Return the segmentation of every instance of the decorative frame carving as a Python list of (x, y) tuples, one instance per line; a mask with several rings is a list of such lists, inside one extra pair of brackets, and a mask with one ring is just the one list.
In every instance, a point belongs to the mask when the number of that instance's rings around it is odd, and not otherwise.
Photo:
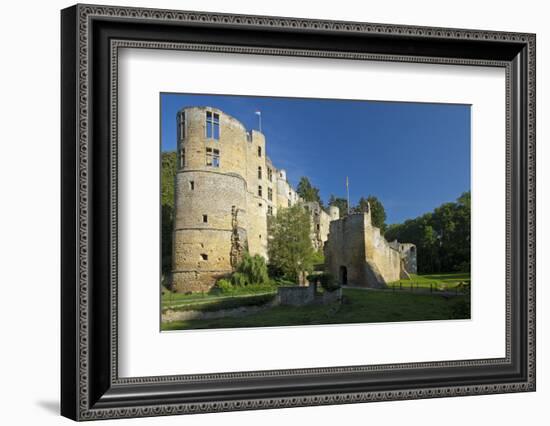
[[(133, 8), (77, 5), (62, 11), (62, 291), (62, 414), (76, 420), (147, 416), (315, 405), (528, 391), (535, 391), (535, 34), (423, 27)], [(122, 47), (186, 50), (254, 54), (503, 67), (506, 71), (506, 358), (456, 361), (175, 376), (119, 378), (117, 364), (117, 196), (117, 124), (118, 50)], [(214, 42), (203, 34), (204, 28), (215, 28), (232, 35), (238, 44)], [(313, 33), (333, 42), (337, 49), (324, 49), (300, 37)], [(269, 45), (249, 45), (247, 31), (265, 35)], [(405, 376), (411, 372), (424, 375), (430, 385), (417, 385)], [(237, 379), (244, 387), (236, 392), (223, 391), (223, 385)], [(399, 43), (420, 52), (414, 55), (399, 52)], [(170, 28), (186, 29), (189, 33), (176, 37)], [(330, 382), (336, 379), (345, 383), (338, 390)], [(143, 33), (154, 34), (157, 40), (139, 38)], [(297, 378), (311, 385), (298, 390)], [(253, 397), (259, 388), (270, 396)], [(381, 374), (392, 377), (380, 386)], [(127, 24), (139, 25), (138, 30), (129, 30)], [(197, 389), (196, 396), (189, 392), (189, 386)], [(486, 371), (487, 377), (481, 377), (478, 371)], [(457, 384), (460, 379), (470, 384)], [(344, 42), (335, 39), (344, 35)], [(390, 51), (389, 42), (396, 44)]]

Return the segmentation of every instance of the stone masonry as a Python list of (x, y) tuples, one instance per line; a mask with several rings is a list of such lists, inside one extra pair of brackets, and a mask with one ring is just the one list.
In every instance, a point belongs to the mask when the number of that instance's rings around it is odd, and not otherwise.
[[(177, 112), (177, 170), (175, 181), (172, 282), (172, 288), (179, 292), (206, 291), (213, 287), (218, 279), (228, 276), (234, 269), (245, 251), (267, 257), (267, 218), (279, 210), (303, 202), (287, 180), (286, 171), (275, 167), (266, 155), (266, 143), (264, 135), (258, 131), (249, 131), (237, 120), (218, 109), (210, 107), (186, 107)], [(330, 206), (327, 214), (317, 203), (303, 203), (311, 218), (311, 238), (313, 247), (317, 250), (325, 249), (328, 269), (347, 284), (377, 287), (400, 277), (400, 270), (409, 268), (411, 272), (416, 272), (416, 254), (414, 245), (402, 244), (398, 247), (388, 244), (378, 229), (370, 224), (370, 215), (353, 215), (340, 219), (338, 208)]]
[[(380, 229), (372, 225), (370, 208), (367, 213), (351, 214), (341, 219), (330, 221), (330, 231), (324, 248), (326, 269), (343, 285), (376, 288), (383, 288), (387, 283), (410, 277), (408, 273), (416, 273), (416, 253), (414, 244), (406, 244), (402, 251), (386, 241), (380, 233)], [(414, 259), (408, 259), (412, 252)], [(414, 270), (411, 268), (414, 263)]]

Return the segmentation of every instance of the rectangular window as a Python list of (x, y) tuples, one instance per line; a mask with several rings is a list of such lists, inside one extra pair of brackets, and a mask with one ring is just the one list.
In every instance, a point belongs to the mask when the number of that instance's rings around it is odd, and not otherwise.
[(272, 206), (268, 206), (268, 215), (272, 216), (273, 214), (273, 208)]
[(185, 112), (181, 112), (180, 115), (180, 141), (186, 138), (186, 127)]
[(185, 150), (186, 149), (182, 148), (180, 150), (180, 168), (184, 168), (185, 166)]
[(210, 111), (206, 111), (206, 121), (205, 125), (206, 131), (206, 137), (209, 139), (219, 140), (220, 135), (219, 118), (219, 113), (214, 113)]
[(273, 169), (269, 168), (267, 169), (268, 179), (271, 183), (272, 181), (273, 175), (272, 170)]
[(258, 186), (258, 196), (261, 197), (262, 197), (262, 186)]
[(260, 179), (261, 181), (262, 177), (262, 168), (260, 165), (258, 168), (258, 179)]
[(262, 155), (262, 150), (261, 146), (258, 146), (258, 157), (261, 157)]
[(206, 165), (219, 168), (220, 166), (220, 152), (218, 149), (206, 148)]
[(189, 184), (190, 190), (194, 190), (195, 188), (194, 181), (189, 181)]
[(268, 200), (271, 201), (272, 201), (273, 197), (273, 193), (272, 188), (268, 188)]
[(320, 224), (318, 224), (316, 225), (317, 231), (320, 231)]
[(208, 217), (205, 213), (203, 216), (203, 223), (208, 223)]

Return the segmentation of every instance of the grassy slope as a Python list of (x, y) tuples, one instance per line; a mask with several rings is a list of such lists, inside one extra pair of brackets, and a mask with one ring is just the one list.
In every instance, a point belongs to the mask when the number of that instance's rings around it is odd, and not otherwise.
[(447, 298), (435, 295), (365, 291), (345, 288), (344, 294), (349, 302), (345, 304), (318, 305), (299, 307), (280, 306), (261, 313), (240, 317), (204, 320), (181, 321), (162, 324), (162, 330), (250, 327), (302, 325), (408, 321), (456, 319), (464, 319), (469, 318), (469, 309), (464, 310), (468, 296), (462, 296)]

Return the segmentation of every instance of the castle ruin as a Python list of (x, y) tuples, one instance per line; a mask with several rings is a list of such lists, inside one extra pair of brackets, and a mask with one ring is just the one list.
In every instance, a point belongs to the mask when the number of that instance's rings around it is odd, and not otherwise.
[[(303, 202), (287, 180), (285, 170), (276, 168), (266, 154), (266, 142), (263, 134), (255, 130), (249, 131), (237, 120), (218, 109), (209, 107), (186, 107), (177, 112), (177, 170), (175, 180), (173, 247), (172, 288), (178, 292), (207, 291), (213, 287), (217, 280), (233, 272), (245, 251), (267, 257), (267, 217), (276, 214), (278, 210)], [(317, 250), (325, 249), (328, 269), (342, 284), (378, 287), (403, 275), (402, 271), (416, 272), (411, 265), (416, 265), (416, 255), (410, 259), (412, 245), (389, 244), (370, 223), (370, 214), (341, 217), (338, 207), (330, 206), (327, 214), (316, 202), (302, 204), (310, 212), (312, 245)]]

